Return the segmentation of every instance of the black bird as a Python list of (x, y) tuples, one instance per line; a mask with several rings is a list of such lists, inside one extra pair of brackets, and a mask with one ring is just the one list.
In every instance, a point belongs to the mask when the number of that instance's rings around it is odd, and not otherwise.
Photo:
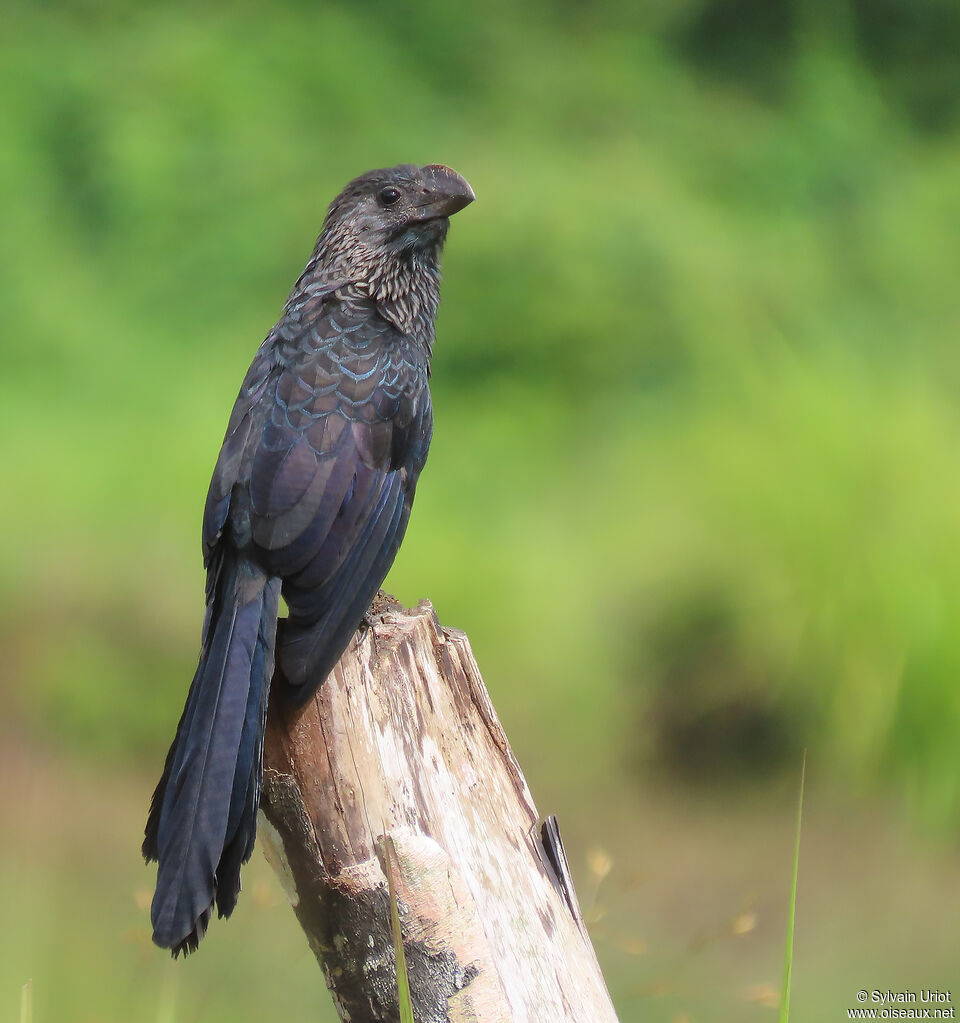
[[(253, 853), (262, 773), (263, 734), (275, 653), (286, 683), (284, 695), (295, 706), (309, 699), (340, 657), (391, 566), (403, 536), (432, 434), (432, 411), (428, 382), (439, 293), (439, 258), (451, 216), (476, 198), (466, 180), (444, 165), (402, 166), (365, 173), (351, 182), (331, 204), (311, 259), (293, 288), (280, 319), (259, 348), (237, 398), (207, 496), (202, 537), (206, 579), (206, 609), (199, 662), (161, 778), (153, 796), (142, 849), (145, 859), (158, 861), (157, 885), (151, 911), (155, 942), (177, 954), (197, 949), (215, 904), (221, 917), (233, 912), (240, 888), (240, 867)], [(282, 592), (290, 611), (278, 628), (278, 603)]]

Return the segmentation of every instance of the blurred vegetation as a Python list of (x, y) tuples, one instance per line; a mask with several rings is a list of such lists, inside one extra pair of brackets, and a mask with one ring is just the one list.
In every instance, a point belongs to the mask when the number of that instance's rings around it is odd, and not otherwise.
[(960, 9), (948, 0), (674, 0), (455, 5), (438, 1), (258, 4), (8, 1), (0, 41), (0, 91), (5, 109), (0, 184), (7, 196), (0, 264), (5, 371), (0, 377), (0, 623), (3, 714), (36, 743), (152, 775), (169, 740), (194, 663), (203, 601), (198, 527), (206, 485), (240, 378), (312, 247), (327, 201), (356, 172), (400, 161), (447, 162), (468, 176), (480, 200), (453, 223), (434, 372), (437, 435), (405, 545), (387, 585), (405, 601), (431, 597), (445, 622), (465, 628), (529, 775), (585, 792), (614, 775), (659, 772), (696, 781), (771, 777), (809, 746), (812, 766), (841, 794), (892, 793), (918, 821), (950, 828), (960, 812), (960, 630), (958, 345), (960, 228)]

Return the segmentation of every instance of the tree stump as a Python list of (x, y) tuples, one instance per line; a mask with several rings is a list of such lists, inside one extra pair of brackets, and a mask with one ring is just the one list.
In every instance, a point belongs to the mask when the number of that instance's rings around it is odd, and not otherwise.
[[(415, 1018), (420, 1023), (534, 1023), (616, 1023), (616, 1017), (579, 909), (554, 820), (541, 824), (532, 797), (493, 708), (464, 632), (442, 628), (427, 601), (409, 612), (382, 594), (332, 674), (305, 708), (291, 713), (278, 698), (271, 705), (266, 741), (260, 839), (318, 959), (343, 1022), (379, 1023), (400, 1018), (386, 869), (393, 873)], [(389, 869), (384, 854), (386, 840), (393, 840)]]

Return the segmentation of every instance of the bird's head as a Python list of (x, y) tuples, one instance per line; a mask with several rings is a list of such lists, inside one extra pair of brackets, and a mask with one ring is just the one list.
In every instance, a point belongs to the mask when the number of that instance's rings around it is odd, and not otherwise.
[(467, 181), (453, 170), (443, 165), (400, 165), (392, 168), (370, 171), (351, 181), (330, 205), (321, 236), (329, 254), (369, 258), (408, 261), (415, 259), (428, 264), (437, 262), (449, 225), (449, 217), (474, 201), (475, 195)]
[(309, 296), (317, 280), (324, 289), (334, 287), (343, 300), (375, 301), (378, 312), (403, 333), (419, 339), (429, 351), (432, 344), (433, 324), (439, 301), (439, 258), (449, 225), (449, 217), (474, 201), (474, 192), (464, 178), (444, 165), (400, 165), (392, 168), (371, 171), (351, 181), (330, 205), (312, 257), (288, 300), (287, 314), (300, 316), (317, 305)]

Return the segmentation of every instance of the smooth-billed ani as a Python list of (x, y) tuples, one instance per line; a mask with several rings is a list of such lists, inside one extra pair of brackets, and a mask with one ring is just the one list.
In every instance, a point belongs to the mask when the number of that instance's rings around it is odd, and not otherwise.
[[(340, 657), (392, 563), (403, 536), (433, 430), (428, 380), (439, 294), (439, 257), (451, 216), (475, 199), (469, 184), (448, 167), (403, 165), (358, 176), (331, 204), (311, 259), (293, 288), (282, 315), (257, 352), (236, 400), (208, 493), (203, 522), (203, 556), (207, 571), (206, 608), (199, 662), (150, 810), (143, 846), (145, 859), (158, 861), (157, 885), (151, 912), (155, 942), (176, 954), (194, 950), (205, 932), (214, 904), (222, 917), (233, 912), (240, 886), (240, 867), (252, 854), (262, 773), (262, 749), (269, 689), (276, 654), (289, 701), (297, 705), (309, 699)], [(290, 613), (277, 627), (278, 602), (282, 593)]]

